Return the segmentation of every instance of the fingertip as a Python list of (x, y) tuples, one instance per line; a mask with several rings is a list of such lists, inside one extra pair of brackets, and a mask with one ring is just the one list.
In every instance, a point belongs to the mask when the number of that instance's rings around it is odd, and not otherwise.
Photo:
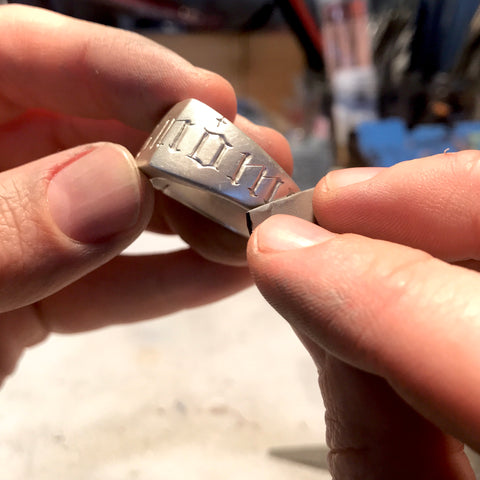
[(95, 243), (107, 241), (115, 237), (124, 236), (139, 228), (139, 224), (146, 222), (141, 209), (151, 203), (149, 190), (135, 165), (133, 157), (129, 151), (120, 145), (108, 143), (97, 143), (74, 149), (61, 155), (67, 160), (56, 166), (48, 185), (47, 200), (49, 211), (52, 219), (59, 230), (72, 240), (83, 243)]
[(196, 84), (201, 86), (201, 90), (199, 90), (195, 98), (201, 101), (220, 113), (233, 122), (237, 113), (237, 103), (236, 94), (234, 89), (230, 82), (223, 77), (216, 73), (196, 66), (194, 74)]
[(134, 165), (131, 154), (122, 147), (107, 143), (85, 145), (59, 152), (2, 173), (3, 195), (8, 199), (3, 210), (3, 228), (0, 243), (4, 253), (0, 279), (2, 290), (0, 297), (0, 308), (4, 311), (21, 307), (45, 297), (69, 284), (117, 255), (140, 234), (148, 222), (152, 193)]
[(335, 237), (335, 234), (328, 231), (312, 223), (296, 217), (287, 215), (275, 215), (262, 222), (258, 228), (253, 232), (250, 245), (252, 253), (257, 254), (264, 254), (279, 253), (294, 250), (298, 250), (318, 245)]
[(335, 170), (331, 171), (321, 179), (318, 185), (319, 190), (326, 193), (337, 190), (337, 189), (369, 181), (385, 169), (381, 167), (359, 167), (357, 168), (350, 168)]

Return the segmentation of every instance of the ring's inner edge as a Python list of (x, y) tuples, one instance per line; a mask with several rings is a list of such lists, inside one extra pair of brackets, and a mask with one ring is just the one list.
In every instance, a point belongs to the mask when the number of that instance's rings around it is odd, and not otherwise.
[(230, 230), (248, 238), (250, 234), (247, 224), (246, 214), (248, 209), (236, 202), (232, 201), (225, 197), (220, 196), (209, 190), (176, 182), (171, 179), (157, 177), (150, 180), (156, 189), (161, 190), (164, 194), (212, 220)]

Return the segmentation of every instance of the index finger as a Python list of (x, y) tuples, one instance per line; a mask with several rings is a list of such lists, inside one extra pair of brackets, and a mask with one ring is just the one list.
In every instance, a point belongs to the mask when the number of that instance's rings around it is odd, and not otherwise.
[(390, 168), (363, 168), (332, 171), (320, 181), (315, 191), (314, 202), (315, 213), (318, 223), (327, 229), (338, 233), (351, 232), (373, 238), (378, 238), (418, 248), (446, 261), (453, 262), (480, 258), (478, 193), (480, 186), (480, 155), (476, 150), (452, 152), (400, 163)]
[(236, 112), (235, 96), (231, 85), (218, 75), (195, 67), (171, 51), (137, 34), (74, 19), (41, 9), (16, 5), (1, 6), (0, 25), (0, 93), (0, 122), (5, 122), (30, 109), (44, 109), (69, 115), (98, 119), (116, 119), (136, 129), (150, 130), (171, 105), (186, 98), (196, 98), (210, 105), (232, 121)]

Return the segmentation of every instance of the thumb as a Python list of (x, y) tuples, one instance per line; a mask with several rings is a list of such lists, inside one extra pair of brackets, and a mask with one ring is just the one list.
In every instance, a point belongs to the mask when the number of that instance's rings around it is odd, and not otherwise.
[(335, 478), (372, 478), (470, 479), (474, 476), (456, 437), (479, 451), (480, 414), (479, 333), (478, 325), (480, 274), (442, 262), (424, 252), (400, 245), (350, 234), (338, 235), (294, 217), (276, 216), (265, 221), (255, 231), (249, 243), (249, 265), (257, 285), (268, 300), (294, 327), (317, 362), (323, 366), (321, 383), (326, 400), (330, 445), (334, 450), (335, 459), (333, 465)]
[(11, 310), (39, 300), (69, 284), (119, 254), (145, 227), (149, 219), (153, 202), (153, 194), (148, 187), (148, 182), (139, 173), (129, 152), (122, 147), (107, 142), (73, 148), (44, 158), (0, 174), (0, 312)]

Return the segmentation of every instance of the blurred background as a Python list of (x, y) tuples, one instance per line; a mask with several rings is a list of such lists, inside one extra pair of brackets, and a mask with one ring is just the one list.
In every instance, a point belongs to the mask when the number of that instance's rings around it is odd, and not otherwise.
[[(156, 321), (65, 338), (55, 336), (29, 353), (0, 395), (0, 463), (8, 480), (95, 479), (274, 479), (292, 478), (308, 480), (327, 478), (322, 400), (316, 386), (316, 372), (299, 342), (253, 287), (218, 304), (173, 315)], [(329, 169), (362, 165), (387, 166), (416, 157), (480, 146), (480, 25), (479, 0), (45, 0), (17, 2), (55, 10), (76, 17), (138, 32), (172, 49), (195, 64), (221, 74), (232, 83), (239, 97), (239, 111), (253, 121), (277, 128), (289, 139), (295, 161), (294, 178), (303, 189), (313, 186)], [(125, 253), (130, 254), (184, 248), (181, 240), (145, 234)]]
[(257, 122), (270, 125), (282, 131), (290, 140), (296, 161), (294, 177), (303, 189), (312, 186), (330, 167), (359, 165), (390, 165), (402, 160), (445, 151), (478, 147), (480, 139), (478, 78), (479, 72), (480, 20), (478, 0), (305, 0), (243, 0), (231, 1), (209, 0), (33, 0), (21, 2), (53, 9), (74, 16), (140, 32), (167, 46), (196, 64), (219, 73), (231, 81), (239, 95), (239, 111)]

